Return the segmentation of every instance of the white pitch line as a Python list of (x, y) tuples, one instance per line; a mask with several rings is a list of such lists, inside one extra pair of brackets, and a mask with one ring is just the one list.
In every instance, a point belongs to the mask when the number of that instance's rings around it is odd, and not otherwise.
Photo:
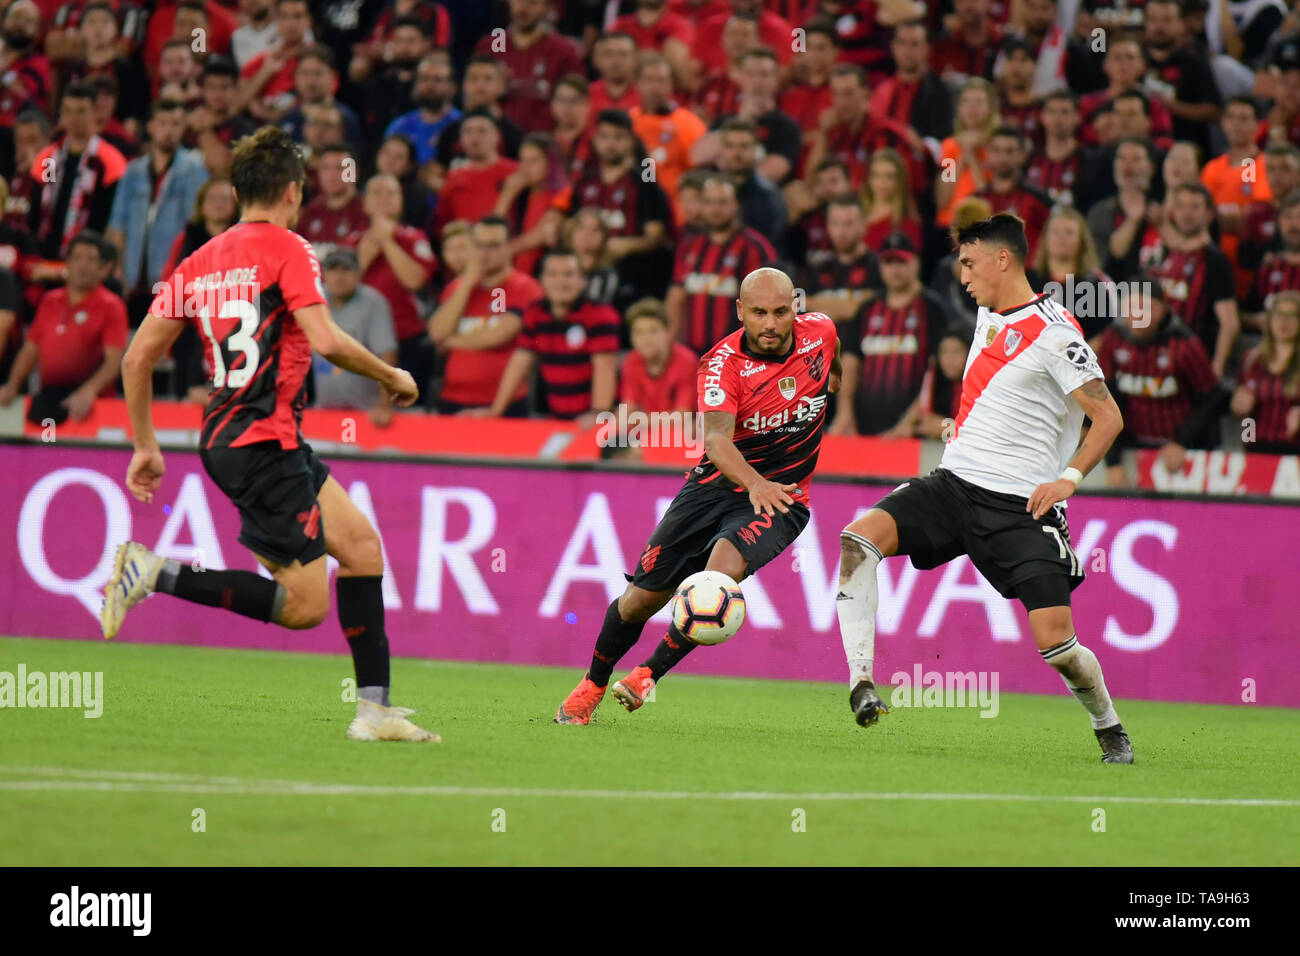
[(0, 774), (11, 772), (51, 777), (84, 777), (88, 779), (0, 779), (0, 791), (80, 791), (158, 793), (195, 793), (266, 796), (462, 796), (582, 799), (637, 799), (691, 801), (767, 801), (771, 802), (886, 801), (1064, 802), (1071, 803), (1227, 807), (1267, 807), (1300, 808), (1300, 799), (1268, 798), (1201, 798), (985, 793), (871, 792), (679, 791), (469, 786), (337, 784), (143, 772), (0, 767)]

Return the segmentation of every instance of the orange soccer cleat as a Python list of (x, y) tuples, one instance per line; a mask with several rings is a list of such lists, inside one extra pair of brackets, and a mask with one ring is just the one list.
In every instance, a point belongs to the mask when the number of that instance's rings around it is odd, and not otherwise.
[(631, 712), (641, 707), (655, 686), (655, 682), (651, 675), (651, 671), (648, 666), (642, 665), (635, 668), (628, 676), (612, 685), (612, 694), (624, 708)]
[(554, 719), (554, 723), (585, 725), (589, 724), (594, 712), (603, 698), (606, 688), (597, 686), (585, 674), (582, 680), (559, 707)]

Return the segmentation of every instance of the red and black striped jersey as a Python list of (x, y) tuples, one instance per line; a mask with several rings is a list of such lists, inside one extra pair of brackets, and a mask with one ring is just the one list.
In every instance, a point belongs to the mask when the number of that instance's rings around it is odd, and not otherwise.
[(918, 394), (944, 328), (948, 323), (948, 315), (940, 299), (928, 290), (919, 287), (916, 293), (906, 304), (894, 307), (885, 295), (865, 304), (854, 319), (840, 326), (844, 354), (860, 359), (861, 369), (853, 397), (858, 430), (863, 434), (877, 434), (893, 427)]
[(210, 240), (180, 263), (152, 303), (150, 313), (165, 318), (193, 322), (204, 344), (207, 367), (212, 368), (211, 391), (202, 422), (201, 448), (236, 447), (274, 439), (286, 450), (300, 445), (300, 421), (306, 395), (305, 382), (312, 350), (293, 312), (326, 302), (319, 263), (307, 239), (267, 222), (241, 222)]
[[(799, 485), (795, 500), (809, 503), (809, 488), (825, 426), (830, 373), (839, 338), (833, 321), (819, 312), (794, 317), (789, 350), (775, 357), (752, 351), (746, 341), (743, 327), (719, 343), (701, 359), (698, 376), (699, 412), (724, 412), (735, 416), (734, 443), (747, 462), (768, 480)], [(688, 474), (688, 480), (704, 485), (717, 485), (740, 493), (745, 489), (728, 481), (706, 455)]]
[(673, 284), (681, 287), (685, 293), (685, 317), (680, 340), (698, 354), (702, 354), (737, 327), (736, 302), (741, 281), (751, 272), (776, 261), (776, 254), (770, 242), (761, 234), (749, 227), (743, 227), (722, 242), (714, 242), (710, 233), (700, 233), (689, 238), (679, 246), (674, 267)]
[(1256, 273), (1249, 304), (1256, 310), (1266, 310), (1271, 307), (1274, 296), (1280, 291), (1300, 291), (1300, 262), (1289, 262), (1285, 254), (1281, 252), (1271, 252), (1266, 254)]
[(1256, 438), (1258, 442), (1282, 447), (1274, 449), (1279, 453), (1300, 454), (1300, 433), (1287, 436), (1287, 420), (1293, 409), (1300, 408), (1300, 391), (1289, 391), (1283, 378), (1270, 370), (1262, 354), (1256, 349), (1243, 358), (1238, 382), (1254, 394), (1255, 402), (1250, 414), (1256, 423)]
[(1154, 446), (1178, 439), (1179, 428), (1188, 420), (1196, 400), (1219, 385), (1203, 343), (1181, 324), (1167, 321), (1166, 327), (1145, 342), (1131, 338), (1116, 325), (1109, 326), (1103, 334), (1097, 352), (1098, 362), (1114, 390), (1123, 409), (1125, 430), (1139, 445)]
[(612, 307), (581, 300), (573, 304), (562, 317), (557, 317), (550, 302), (542, 298), (525, 309), (522, 318), (523, 327), (516, 346), (532, 351), (537, 356), (550, 414), (560, 418), (573, 418), (590, 411), (602, 411), (592, 408), (593, 355), (618, 352), (619, 345), (619, 315)]
[(1029, 161), (1024, 178), (1027, 185), (1047, 195), (1053, 204), (1075, 205), (1075, 189), (1081, 184), (1082, 148), (1077, 148), (1062, 160), (1050, 160), (1042, 150), (1035, 151)]
[(1217, 339), (1219, 322), (1213, 306), (1220, 301), (1236, 299), (1235, 278), (1231, 264), (1224, 253), (1215, 246), (1208, 244), (1194, 251), (1170, 250), (1151, 270), (1153, 277), (1159, 280), (1169, 308), (1198, 336), (1212, 355)]
[(1016, 186), (1004, 192), (994, 191), (992, 182), (976, 194), (990, 203), (993, 213), (1011, 212), (1023, 220), (1028, 244), (1028, 261), (1033, 260), (1044, 229), (1051, 215), (1052, 201), (1046, 194), (1031, 186), (1022, 179)]
[(1030, 152), (1036, 151), (1041, 145), (1043, 134), (1040, 120), (1041, 104), (1036, 98), (1025, 104), (1012, 104), (1004, 100), (999, 104), (999, 112), (1004, 123), (1019, 128), (1025, 138)]
[(573, 216), (580, 208), (593, 207), (600, 210), (602, 219), (611, 237), (639, 236), (648, 222), (656, 221), (664, 223), (666, 228), (671, 228), (673, 215), (666, 195), (657, 183), (643, 181), (636, 166), (612, 183), (608, 183), (601, 177), (599, 165), (593, 163), (586, 167), (582, 176), (572, 185), (567, 202), (567, 208), (563, 208), (563, 200), (556, 200), (567, 216)]
[(868, 249), (846, 263), (834, 254), (817, 269), (809, 270), (808, 295), (826, 293), (841, 295), (870, 288), (883, 289), (877, 256), (872, 250)]

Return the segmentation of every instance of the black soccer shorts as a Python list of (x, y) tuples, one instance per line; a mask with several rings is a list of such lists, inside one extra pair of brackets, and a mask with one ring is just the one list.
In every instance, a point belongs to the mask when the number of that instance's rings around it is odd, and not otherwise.
[(657, 592), (675, 589), (685, 577), (705, 569), (714, 544), (723, 537), (733, 543), (747, 563), (747, 575), (751, 575), (776, 557), (798, 537), (808, 523), (811, 514), (806, 504), (798, 502), (788, 506), (788, 512), (756, 515), (748, 494), (687, 481), (678, 492), (645, 546), (633, 575), (625, 575), (633, 584), (648, 591)]
[(281, 565), (288, 565), (297, 560), (305, 565), (326, 553), (325, 530), (316, 495), (329, 476), (329, 470), (306, 444), (284, 451), (278, 441), (265, 441), (239, 447), (224, 447), (201, 450), (200, 457), (209, 476), (236, 506), (241, 516), (241, 530), (238, 540), (257, 555)]
[[(1027, 599), (1016, 591), (1026, 581), (1046, 575), (1063, 576), (1063, 586), (1055, 589), (1035, 588), (1034, 594), (1055, 593), (1067, 605), (1070, 593), (1085, 579), (1082, 563), (1072, 549), (1064, 509), (1056, 505), (1037, 521), (1026, 509), (1027, 498), (989, 491), (964, 480), (941, 467), (922, 478), (913, 479), (891, 492), (875, 506), (889, 513), (896, 523), (899, 540), (898, 554), (910, 556), (913, 565), (922, 571), (935, 568), (961, 555), (968, 555), (977, 569), (1003, 597)], [(1040, 600), (1026, 599), (1026, 605), (1049, 606)]]

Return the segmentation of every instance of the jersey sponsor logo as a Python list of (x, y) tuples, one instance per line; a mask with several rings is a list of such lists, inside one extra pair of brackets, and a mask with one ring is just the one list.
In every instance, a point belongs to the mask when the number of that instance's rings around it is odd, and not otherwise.
[(738, 296), (738, 283), (735, 275), (722, 275), (707, 273), (699, 273), (691, 272), (683, 279), (683, 287), (687, 294), (706, 294), (721, 297), (734, 298)]
[(780, 379), (778, 383), (778, 388), (784, 398), (788, 400), (793, 399), (797, 386), (796, 378), (792, 376), (788, 376)]
[(741, 377), (747, 377), (767, 369), (767, 364), (765, 363), (756, 366), (750, 361), (746, 361), (744, 368), (739, 373)]
[(1176, 376), (1155, 376), (1137, 375), (1125, 372), (1119, 372), (1116, 378), (1118, 390), (1122, 393), (1128, 395), (1156, 398), (1167, 398), (1178, 394), (1178, 382)]
[(722, 388), (715, 386), (710, 386), (705, 390), (704, 397), (704, 403), (711, 407), (721, 406), (726, 400), (726, 393)]
[(1090, 347), (1085, 342), (1072, 342), (1065, 349), (1066, 358), (1074, 365), (1080, 368), (1086, 368), (1096, 363), (1096, 359)]
[(916, 354), (919, 350), (919, 340), (915, 334), (904, 334), (902, 335), (872, 335), (864, 336), (860, 344), (860, 349), (864, 357), (871, 356), (902, 355), (909, 355)]
[(741, 426), (753, 432), (760, 433), (789, 426), (791, 422), (802, 423), (816, 418), (823, 410), (827, 399), (823, 394), (819, 396), (802, 396), (799, 404), (793, 411), (788, 407), (771, 415), (766, 416), (756, 413), (743, 421)]
[(805, 339), (803, 344), (797, 349), (797, 354), (802, 355), (812, 350), (821, 346), (823, 342), (823, 338), (819, 337), (816, 341), (810, 341)]
[(720, 385), (720, 379), (721, 371), (729, 357), (735, 353), (731, 346), (724, 344), (717, 351), (709, 361), (703, 383), (707, 386), (715, 386)]

